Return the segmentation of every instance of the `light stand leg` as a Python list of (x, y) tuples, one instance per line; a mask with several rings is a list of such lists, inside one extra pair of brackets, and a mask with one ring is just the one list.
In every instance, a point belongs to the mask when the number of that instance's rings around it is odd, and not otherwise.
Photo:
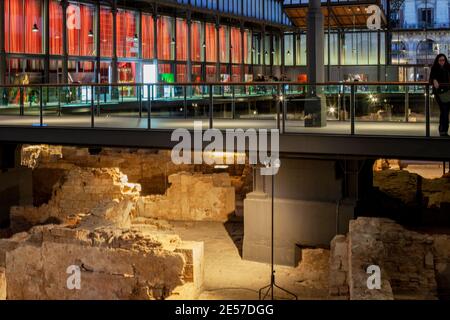
[[(259, 300), (265, 300), (268, 296), (270, 292), (271, 300), (274, 300), (274, 289), (277, 288), (291, 296), (296, 300), (298, 300), (297, 295), (281, 287), (276, 284), (274, 264), (274, 189), (274, 185), (275, 175), (272, 175), (271, 181), (272, 183), (271, 207), (271, 277), (270, 284), (264, 287), (259, 290)], [(265, 289), (266, 291), (264, 295), (262, 294)]]

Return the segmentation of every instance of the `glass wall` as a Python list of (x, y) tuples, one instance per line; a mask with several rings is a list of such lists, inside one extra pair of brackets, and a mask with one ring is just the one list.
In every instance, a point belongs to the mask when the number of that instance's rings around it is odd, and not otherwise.
[(107, 7), (101, 7), (100, 14), (100, 55), (103, 57), (112, 57), (113, 53), (113, 17), (111, 9)]
[(158, 59), (163, 60), (173, 60), (174, 58), (175, 39), (174, 34), (174, 20), (172, 17), (162, 16), (158, 18), (157, 26), (158, 38), (158, 47), (157, 45), (158, 53)]
[(229, 61), (230, 46), (229, 31), (229, 27), (227, 26), (220, 26), (219, 31), (219, 39), (220, 57), (220, 62), (224, 63), (228, 63)]
[(187, 44), (188, 40), (187, 29), (187, 24), (185, 19), (181, 19), (179, 18), (177, 19), (176, 20), (176, 47), (175, 45), (176, 53), (176, 60), (182, 61), (186, 61), (187, 59)]
[(63, 17), (62, 8), (60, 4), (57, 0), (52, 0), (49, 4), (49, 17), (50, 39), (50, 54), (57, 55), (63, 55), (62, 46), (63, 45), (62, 38), (62, 23)]
[[(204, 24), (201, 24), (203, 23), (197, 21), (193, 21), (191, 25), (191, 57), (192, 61), (199, 62), (205, 61), (204, 60), (204, 51), (205, 53), (206, 44), (204, 34)], [(213, 39), (213, 44), (215, 44), (215, 39)], [(212, 44), (208, 41), (210, 45)]]
[(217, 38), (217, 33), (215, 25), (211, 23), (206, 23), (205, 26), (205, 44), (206, 62), (216, 62), (218, 61), (217, 52), (217, 45), (218, 47)]
[(96, 54), (95, 46), (96, 40), (96, 22), (95, 7), (90, 5), (75, 3), (70, 3), (66, 12), (67, 30), (68, 54), (75, 56), (95, 56)]
[(42, 0), (5, 0), (5, 48), (6, 52), (15, 53), (22, 53), (39, 54), (43, 53), (43, 35)]
[(139, 17), (138, 13), (134, 11), (118, 10), (117, 15), (117, 30), (116, 34), (117, 40), (117, 56), (120, 57), (130, 58), (134, 58), (139, 56), (139, 40), (138, 35)]
[[(113, 13), (111, 8), (103, 1), (98, 15), (95, 2), (83, 1), (70, 1), (67, 11), (63, 12), (61, 1), (49, 0), (49, 56), (52, 76), (44, 77), (54, 81), (60, 81), (63, 68), (63, 20), (67, 22), (67, 45), (69, 80), (74, 82), (85, 81), (112, 81), (114, 75), (118, 75), (117, 81), (140, 81), (144, 64), (158, 63), (159, 79), (163, 73), (165, 81), (172, 77), (174, 81), (193, 79), (208, 81), (220, 79), (227, 81), (241, 81), (248, 72), (264, 73), (268, 77), (273, 70), (287, 73), (281, 68), (261, 68), (261, 66), (281, 66), (283, 62), (288, 67), (306, 66), (306, 34), (300, 29), (289, 29), (282, 35), (277, 27), (268, 25), (264, 34), (256, 25), (253, 30), (245, 20), (244, 25), (227, 21), (216, 27), (214, 15), (203, 18), (197, 15), (189, 25), (183, 13), (161, 13), (155, 18), (152, 13), (128, 8), (119, 8), (116, 17), (117, 30), (113, 29)], [(397, 17), (397, 25), (405, 29), (375, 32), (364, 29), (352, 29), (332, 30), (331, 34), (325, 33), (324, 64), (347, 66), (386, 64), (386, 47), (387, 42), (392, 53), (387, 62), (398, 65), (429, 65), (437, 52), (450, 53), (450, 30), (442, 29), (446, 26), (441, 23), (443, 6), (424, 1), (429, 7), (424, 7), (416, 1), (416, 9), (422, 12), (427, 22), (425, 31), (413, 30), (406, 15), (411, 14), (411, 8), (404, 5)], [(5, 46), (7, 59), (17, 59), (46, 61), (44, 31), (44, 0), (5, 0)], [(206, 8), (259, 19), (267, 19), (265, 11), (258, 8), (269, 8), (274, 14), (279, 6), (276, 1), (218, 1), (217, 6), (208, 4)], [(193, 6), (203, 6), (203, 2), (211, 4), (215, 1), (203, 1), (198, 3), (194, 1)], [(113, 63), (114, 46), (119, 64)], [(191, 59), (191, 70), (187, 70), (189, 55)], [(32, 70), (31, 66), (19, 70)], [(97, 67), (96, 58), (101, 60)], [(188, 38), (189, 26), (192, 31)], [(91, 74), (99, 75), (99, 80)], [(9, 73), (8, 78), (12, 79), (13, 75)], [(116, 46), (112, 44), (116, 37)]]
[(152, 15), (143, 13), (145, 14), (142, 14), (142, 58), (145, 59), (151, 59), (155, 58), (154, 55), (154, 41), (155, 43), (154, 34), (154, 20)]

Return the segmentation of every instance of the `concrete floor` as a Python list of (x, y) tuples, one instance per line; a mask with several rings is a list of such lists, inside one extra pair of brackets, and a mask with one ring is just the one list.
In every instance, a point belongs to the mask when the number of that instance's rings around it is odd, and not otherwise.
[[(425, 137), (425, 123), (383, 122), (365, 122), (357, 121), (355, 125), (355, 133), (361, 135), (400, 136)], [(305, 127), (303, 121), (286, 120), (286, 132), (316, 134), (350, 134), (350, 122), (344, 121), (328, 121), (327, 127), (315, 128)], [(102, 115), (95, 118), (95, 127), (101, 128), (142, 129), (147, 129), (147, 119), (135, 117)], [(213, 124), (214, 128), (223, 129), (229, 129), (240, 128), (244, 129), (253, 128), (277, 128), (276, 120), (258, 119), (254, 119), (214, 119)], [(91, 127), (91, 117), (88, 115), (65, 115), (61, 117), (53, 115), (51, 116), (44, 116), (44, 126), (67, 127)], [(209, 119), (195, 119), (153, 118), (151, 122), (152, 129), (171, 129), (182, 128), (193, 129), (193, 121), (202, 121), (203, 128), (207, 129), (209, 125)], [(0, 126), (39, 126), (39, 116), (14, 116), (2, 115), (0, 118)], [(431, 123), (431, 136), (438, 136), (438, 123)]]
[[(170, 222), (173, 227), (171, 231), (179, 234), (182, 240), (203, 241), (205, 250), (205, 267), (204, 290), (199, 298), (217, 300), (251, 300), (258, 299), (258, 290), (270, 283), (270, 277), (271, 273), (270, 264), (246, 261), (241, 258), (240, 252), (243, 236), (243, 222), (228, 222), (224, 224), (216, 222)], [(295, 268), (282, 266), (276, 266), (276, 283), (297, 295), (299, 299), (327, 299), (328, 291), (328, 283), (323, 281), (309, 280), (308, 275), (301, 272), (299, 267)], [(281, 291), (275, 290), (275, 296), (279, 299), (291, 299)]]

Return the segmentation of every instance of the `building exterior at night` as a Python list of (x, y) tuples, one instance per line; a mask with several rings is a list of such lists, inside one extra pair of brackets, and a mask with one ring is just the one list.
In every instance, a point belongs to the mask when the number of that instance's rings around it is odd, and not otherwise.
[[(5, 13), (0, 24), (2, 39), (0, 77), (3, 83), (130, 83), (148, 80), (182, 82), (249, 81), (260, 75), (289, 78), (287, 79), (305, 81), (307, 57), (305, 12), (309, 1), (284, 0), (222, 1), (198, 1), (190, 0), (168, 1), (68, 1), (46, 0), (2, 0), (0, 5)], [(361, 1), (321, 1), (325, 12), (325, 34), (324, 61), (326, 68), (326, 80), (337, 81), (350, 79), (357, 74), (363, 79), (375, 81), (414, 81), (426, 79), (428, 66), (437, 52), (449, 53), (450, 34), (449, 1), (414, 0), (398, 1)], [(366, 24), (368, 15), (364, 12), (369, 4), (379, 5), (385, 17), (381, 30), (369, 30)]]

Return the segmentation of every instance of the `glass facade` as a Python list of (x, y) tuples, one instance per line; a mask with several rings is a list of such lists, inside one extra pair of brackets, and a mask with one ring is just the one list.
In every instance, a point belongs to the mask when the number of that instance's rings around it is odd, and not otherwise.
[[(274, 13), (282, 6), (280, 1), (180, 1), (186, 4), (246, 17), (243, 21), (223, 19), (217, 24), (215, 15), (196, 14), (189, 22), (186, 16), (160, 12), (156, 17), (152, 12), (119, 7), (115, 13), (107, 4), (99, 6), (86, 1), (67, 1), (67, 7), (63, 9), (63, 2), (56, 0), (5, 0), (5, 58), (7, 71), (4, 75), (6, 82), (14, 81), (14, 73), (30, 73), (29, 81), (62, 81), (63, 70), (68, 70), (68, 81), (139, 82), (146, 78), (143, 74), (144, 65), (157, 63), (161, 80), (161, 74), (170, 74), (174, 81), (239, 81), (252, 78), (245, 75), (290, 73), (290, 80), (296, 80), (300, 74), (305, 73), (307, 62), (306, 30), (289, 26), (281, 27), (283, 21), (266, 15)], [(399, 69), (394, 80), (416, 81), (426, 79), (428, 67), (438, 52), (450, 54), (450, 1), (423, 1), (403, 1), (402, 5), (389, 11), (390, 23), (379, 31), (368, 30), (366, 26), (325, 29), (324, 64), (331, 67), (393, 65)], [(281, 26), (269, 25), (264, 28), (253, 22), (252, 18), (280, 23)], [(308, 1), (284, 1), (285, 5), (306, 5)], [(42, 62), (47, 75), (41, 76)], [(331, 2), (357, 3), (351, 0)], [(345, 78), (342, 72), (335, 81)], [(47, 20), (49, 31), (46, 40)], [(65, 20), (67, 30), (63, 30)], [(48, 11), (44, 6), (48, 2)], [(277, 17), (284, 16), (278, 12)]]

